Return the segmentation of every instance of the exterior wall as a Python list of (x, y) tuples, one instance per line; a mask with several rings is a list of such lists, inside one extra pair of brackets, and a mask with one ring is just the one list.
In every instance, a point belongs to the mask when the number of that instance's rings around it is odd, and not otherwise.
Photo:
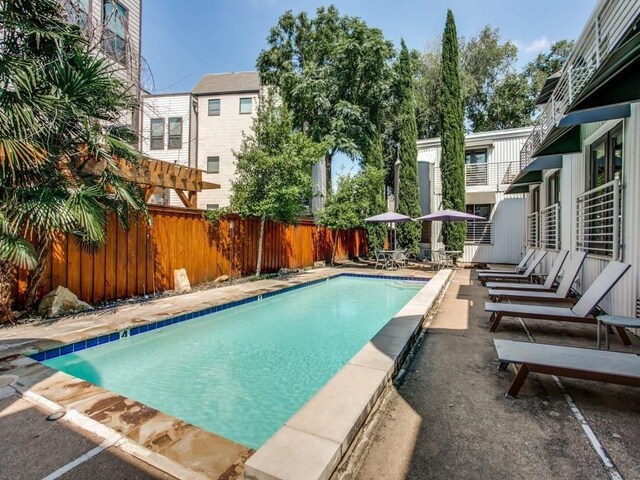
[[(154, 159), (187, 166), (195, 166), (196, 162), (195, 149), (193, 142), (193, 130), (197, 120), (193, 112), (193, 96), (189, 93), (184, 94), (158, 95), (145, 96), (142, 100), (142, 110), (141, 149), (144, 154)], [(169, 129), (168, 120), (173, 117), (183, 118), (182, 139), (181, 149), (168, 149), (168, 142)], [(150, 149), (151, 119), (162, 118), (164, 122), (164, 149)], [(174, 190), (167, 189), (157, 191), (149, 201), (152, 203), (174, 206), (184, 206)]]
[[(249, 132), (257, 110), (259, 91), (254, 92), (227, 94), (214, 94), (198, 96), (197, 168), (207, 171), (207, 157), (214, 156), (220, 157), (220, 166), (219, 173), (203, 174), (203, 181), (221, 184), (221, 189), (204, 191), (198, 194), (198, 208), (206, 209), (208, 204), (216, 204), (222, 207), (229, 205), (231, 182), (235, 175), (235, 158), (233, 152), (239, 150), (241, 145), (243, 132)], [(252, 114), (239, 114), (239, 99), (248, 97), (253, 98)], [(208, 103), (209, 99), (221, 99), (220, 116), (208, 116)]]
[[(631, 265), (631, 268), (599, 305), (607, 313), (630, 316), (636, 316), (637, 300), (640, 296), (640, 200), (640, 104), (636, 103), (631, 105), (631, 117), (623, 120), (624, 138), (623, 157), (622, 230), (622, 249), (620, 260)], [(611, 130), (618, 122), (613, 121), (582, 125), (583, 152), (563, 156), (563, 162), (561, 172), (560, 195), (561, 211), (560, 215), (561, 249), (569, 249), (571, 257), (577, 251), (577, 196), (586, 190), (586, 173), (590, 142), (600, 137), (604, 130)], [(610, 258), (589, 254), (573, 288), (580, 292), (584, 292), (606, 266)], [(541, 207), (546, 206), (546, 183), (541, 184)], [(555, 251), (547, 255), (543, 269), (548, 269), (555, 256)], [(548, 171), (545, 176), (551, 175)]]
[[(468, 148), (487, 148), (486, 185), (466, 185), (467, 203), (493, 204), (490, 220), (492, 224), (492, 244), (466, 243), (464, 250), (462, 260), (466, 262), (489, 263), (518, 263), (524, 251), (525, 233), (526, 203), (524, 194), (504, 196), (504, 192), (509, 184), (508, 179), (514, 177), (518, 172), (519, 152), (530, 133), (530, 128), (508, 130), (467, 135), (464, 142)], [(419, 181), (422, 199), (428, 191), (431, 199), (430, 211), (436, 211), (442, 208), (442, 199), (439, 175), (441, 148), (439, 139), (431, 139), (418, 142)], [(429, 247), (434, 250), (444, 247), (441, 236), (441, 222), (433, 222)], [(426, 176), (421, 164), (431, 164), (434, 168), (433, 181)], [(427, 202), (422, 201), (423, 211)]]

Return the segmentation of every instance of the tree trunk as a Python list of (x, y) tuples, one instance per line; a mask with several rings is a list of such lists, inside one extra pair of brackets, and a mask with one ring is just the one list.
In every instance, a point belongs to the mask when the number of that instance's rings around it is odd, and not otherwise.
[(260, 229), (258, 247), (257, 263), (256, 270), (256, 276), (259, 276), (261, 273), (261, 269), (263, 250), (263, 243), (265, 223), (266, 219), (265, 216), (262, 216), (260, 222)]
[(25, 306), (27, 310), (31, 310), (35, 308), (35, 304), (42, 282), (46, 267), (47, 262), (49, 258), (51, 247), (51, 239), (46, 239), (36, 242), (36, 248), (38, 252), (38, 256), (36, 268), (28, 274), (27, 289), (25, 301)]
[(0, 324), (5, 323), (13, 323), (12, 301), (13, 273), (14, 269), (12, 265), (7, 262), (0, 262)]
[(331, 264), (333, 265), (335, 262), (335, 256), (337, 248), (338, 242), (339, 229), (335, 229), (334, 234), (334, 240), (332, 249)]

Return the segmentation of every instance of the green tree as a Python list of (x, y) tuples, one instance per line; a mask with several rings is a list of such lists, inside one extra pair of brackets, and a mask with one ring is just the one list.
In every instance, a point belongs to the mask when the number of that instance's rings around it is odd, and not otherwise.
[(266, 219), (288, 223), (295, 223), (302, 214), (306, 212), (308, 200), (313, 196), (312, 168), (327, 147), (323, 143), (315, 142), (304, 134), (293, 129), (293, 117), (284, 105), (278, 105), (277, 96), (273, 91), (269, 90), (261, 97), (252, 127), (252, 132), (244, 135), (240, 150), (236, 153), (236, 176), (232, 183), (231, 209), (243, 216), (257, 216), (260, 220), (260, 237), (259, 235), (256, 275), (260, 275), (261, 271), (264, 231)]
[[(444, 209), (465, 210), (464, 137), (464, 118), (459, 66), (459, 52), (455, 21), (452, 11), (448, 10), (445, 28), (442, 43), (442, 89), (440, 118), (441, 126), (441, 158), (440, 162), (442, 181), (442, 201)], [(462, 250), (466, 237), (466, 224), (462, 222), (444, 222), (442, 231), (445, 245), (451, 250)]]
[[(419, 196), (417, 157), (417, 133), (414, 91), (414, 78), (411, 57), (403, 39), (398, 62), (398, 79), (397, 84), (399, 104), (398, 132), (400, 168), (399, 177), (398, 208), (399, 213), (415, 218), (421, 215)], [(410, 254), (417, 254), (419, 250), (419, 244), (421, 237), (421, 225), (414, 222), (407, 222), (397, 226), (398, 243), (402, 249), (407, 249)]]
[[(130, 213), (146, 213), (144, 198), (139, 188), (123, 179), (114, 156), (134, 166), (139, 155), (127, 142), (135, 136), (123, 127), (116, 127), (124, 112), (134, 107), (129, 87), (119, 80), (116, 71), (119, 67), (105, 57), (97, 57), (82, 29), (65, 21), (61, 5), (55, 0), (14, 0), (0, 2), (0, 186), (0, 321), (12, 321), (10, 290), (16, 266), (30, 269), (27, 295), (29, 308), (35, 299), (53, 239), (57, 234), (70, 233), (86, 248), (95, 248), (106, 241), (105, 225), (110, 214), (115, 213), (124, 227), (128, 226)], [(89, 174), (87, 166), (97, 164), (101, 167)]]
[(292, 112), (295, 127), (306, 132), (313, 140), (327, 142), (325, 161), (330, 165), (335, 152), (341, 151), (353, 158), (363, 158), (374, 137), (389, 88), (389, 63), (393, 55), (393, 45), (385, 40), (381, 31), (367, 26), (365, 22), (358, 18), (340, 15), (334, 6), (318, 8), (315, 18), (311, 18), (304, 12), (298, 14), (288, 11), (281, 16), (276, 26), (272, 28), (267, 39), (269, 47), (260, 53), (256, 64), (263, 84), (277, 86), (284, 102)]
[(535, 59), (528, 63), (524, 68), (523, 73), (529, 82), (531, 95), (534, 100), (542, 88), (547, 78), (561, 69), (568, 58), (574, 46), (574, 42), (565, 39), (556, 42), (551, 45), (548, 52), (543, 52), (537, 55)]
[[(353, 176), (347, 175), (341, 175), (338, 179), (336, 191), (328, 196), (325, 206), (317, 215), (316, 222), (333, 230), (334, 235), (333, 248), (331, 262), (335, 262), (335, 252), (338, 242), (338, 237), (341, 230), (371, 226), (364, 221), (378, 205), (379, 194), (378, 187), (383, 181), (384, 173), (382, 169), (371, 166), (365, 166), (362, 171)], [(374, 231), (376, 235), (381, 234), (383, 243), (386, 230), (384, 226), (380, 225)]]

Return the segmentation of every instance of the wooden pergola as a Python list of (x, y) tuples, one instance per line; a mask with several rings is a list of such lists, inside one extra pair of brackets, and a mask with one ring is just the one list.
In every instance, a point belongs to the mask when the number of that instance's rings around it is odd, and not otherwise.
[[(173, 189), (186, 208), (197, 208), (197, 194), (203, 190), (220, 189), (220, 184), (203, 181), (202, 177), (204, 172), (198, 169), (159, 160), (143, 157), (137, 166), (122, 159), (114, 159), (123, 178), (138, 183), (145, 190), (145, 198), (147, 202), (157, 188), (164, 188)], [(103, 161), (90, 161), (84, 166), (84, 171), (98, 175), (104, 170), (105, 166)]]

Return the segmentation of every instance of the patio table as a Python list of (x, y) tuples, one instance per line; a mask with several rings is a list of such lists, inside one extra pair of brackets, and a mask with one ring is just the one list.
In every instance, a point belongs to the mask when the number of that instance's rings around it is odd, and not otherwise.
[(610, 348), (608, 331), (610, 326), (614, 326), (630, 328), (640, 328), (640, 318), (636, 318), (610, 315), (601, 315), (597, 317), (597, 348), (601, 349), (601, 326), (605, 325), (605, 343), (607, 351)]
[(454, 260), (462, 255), (463, 252), (458, 250), (452, 250), (446, 251), (446, 250), (442, 252), (445, 254), (446, 258), (447, 264), (451, 266), (451, 267), (455, 267)]

